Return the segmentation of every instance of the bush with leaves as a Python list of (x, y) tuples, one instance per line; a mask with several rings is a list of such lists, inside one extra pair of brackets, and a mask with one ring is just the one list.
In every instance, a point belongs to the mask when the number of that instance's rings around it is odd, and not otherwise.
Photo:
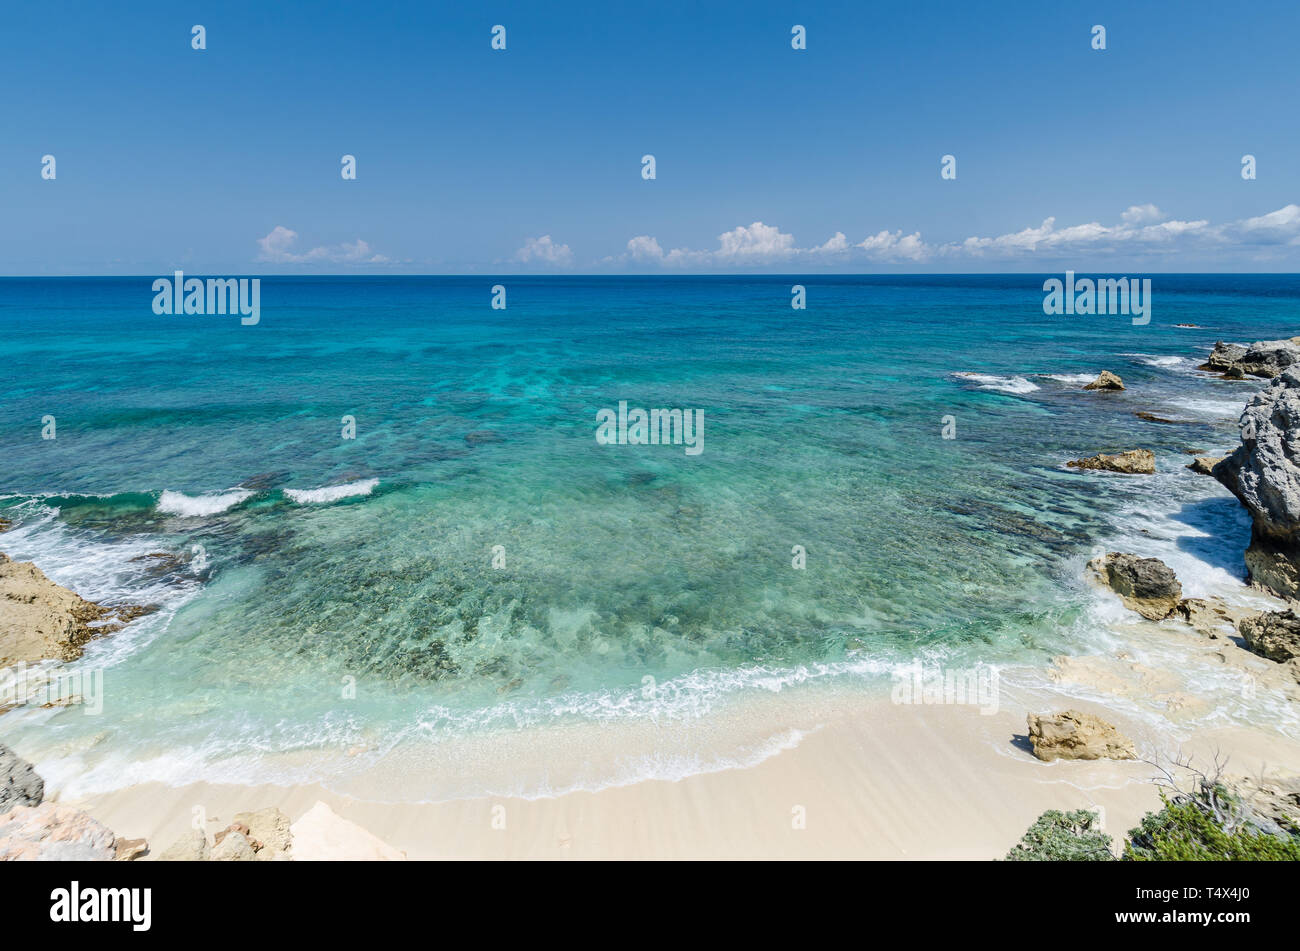
[(1179, 801), (1164, 797), (1165, 807), (1157, 813), (1148, 813), (1137, 827), (1129, 832), (1123, 858), (1129, 861), (1300, 861), (1300, 838), (1287, 833), (1275, 834), (1259, 828), (1249, 820), (1247, 812), (1223, 786), (1197, 797)]
[(1081, 810), (1065, 813), (1055, 810), (1049, 810), (1040, 816), (1006, 857), (1008, 861), (1108, 861), (1113, 859), (1110, 836), (1096, 828), (1099, 822), (1097, 813)]

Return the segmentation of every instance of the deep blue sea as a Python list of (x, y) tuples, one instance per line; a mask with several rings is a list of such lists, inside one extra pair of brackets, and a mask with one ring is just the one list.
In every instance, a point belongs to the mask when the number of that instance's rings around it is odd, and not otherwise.
[[(1097, 631), (1081, 566), (1099, 547), (1133, 542), (1144, 518), (1151, 549), (1176, 566), (1188, 590), (1242, 573), (1218, 536), (1248, 531), (1237, 503), (1212, 480), (1184, 470), (1193, 449), (1220, 455), (1236, 445), (1236, 416), (1261, 382), (1226, 382), (1194, 370), (1217, 339), (1248, 341), (1300, 334), (1300, 277), (1154, 275), (1151, 323), (1135, 327), (1127, 316), (1045, 316), (1041, 275), (914, 277), (686, 277), (262, 278), (260, 318), (155, 315), (150, 278), (1, 279), (0, 515), (14, 522), (0, 549), (90, 598), (160, 605), (160, 611), (92, 645), (79, 665), (104, 672), (104, 710), (93, 717), (74, 707), (9, 712), (0, 730), (56, 784), (84, 792), (142, 780), (336, 778), (375, 761), (443, 763), (418, 796), (468, 795), (475, 737), (598, 724), (708, 723), (748, 696), (798, 689), (878, 690), (895, 666), (921, 655), (955, 663), (1030, 664), (1089, 647)], [(599, 445), (598, 412), (626, 405), (702, 412), (702, 452), (675, 445)], [(1145, 479), (1066, 470), (1068, 458), (1139, 447), (1155, 449), (1159, 474)], [(1086, 393), (1080, 386), (1106, 368), (1124, 377), (1124, 393)], [(794, 283), (807, 287), (807, 309), (791, 309)], [(490, 307), (496, 283), (507, 287), (507, 309)]]

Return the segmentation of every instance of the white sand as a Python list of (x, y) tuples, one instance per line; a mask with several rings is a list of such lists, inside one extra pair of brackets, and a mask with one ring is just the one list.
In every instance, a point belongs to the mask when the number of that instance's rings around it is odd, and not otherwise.
[[(377, 858), (382, 851), (368, 838), (302, 819), (319, 801), (410, 858), (914, 858), (987, 859), (1003, 856), (1040, 812), (1049, 809), (1102, 808), (1106, 830), (1118, 838), (1160, 801), (1150, 780), (1158, 771), (1144, 762), (1039, 762), (1023, 747), (1024, 711), (1016, 707), (988, 717), (962, 706), (901, 706), (877, 700), (854, 705), (791, 748), (754, 767), (540, 799), (471, 799), (431, 804), (387, 804), (350, 799), (317, 787), (192, 785), (176, 788), (151, 783), (88, 799), (81, 805), (123, 837), (145, 836), (159, 852), (187, 829), (196, 808), (204, 810), (209, 833), (224, 827), (236, 812), (276, 805), (295, 819), (295, 850), (307, 858)], [(1186, 749), (1205, 757), (1214, 749), (1232, 754), (1234, 771), (1253, 774), (1272, 769), (1300, 770), (1300, 742), (1236, 727), (1203, 737)], [(1069, 705), (1101, 714), (1138, 739), (1140, 750), (1155, 748), (1141, 725), (1103, 707), (1071, 701)]]

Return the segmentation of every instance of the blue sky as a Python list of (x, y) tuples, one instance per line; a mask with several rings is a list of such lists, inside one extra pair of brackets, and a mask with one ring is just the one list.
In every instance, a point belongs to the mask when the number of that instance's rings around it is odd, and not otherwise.
[[(944, 272), (1094, 269), (1295, 271), (1300, 263), (1300, 68), (1298, 3), (1114, 2), (672, 3), (392, 3), (137, 2), (7, 4), (0, 36), (0, 274), (314, 273), (713, 272)], [(207, 50), (191, 50), (191, 25), (206, 26)], [(357, 156), (357, 180), (339, 177), (344, 153)], [(507, 50), (490, 49), (492, 25), (507, 27)], [(1257, 156), (1258, 179), (1241, 179), (1242, 155)], [(807, 50), (791, 50), (792, 25), (807, 27)], [(956, 156), (957, 179), (940, 179), (940, 157)], [(1107, 50), (1091, 49), (1092, 25), (1106, 26)], [(657, 179), (641, 179), (641, 155), (655, 155)], [(55, 155), (57, 179), (41, 179), (43, 155)]]

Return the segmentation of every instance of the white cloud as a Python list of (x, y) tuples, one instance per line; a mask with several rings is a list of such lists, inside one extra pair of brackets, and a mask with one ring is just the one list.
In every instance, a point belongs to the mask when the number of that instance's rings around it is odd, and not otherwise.
[(660, 260), (664, 257), (664, 252), (658, 241), (650, 236), (643, 235), (634, 237), (627, 242), (627, 256), (633, 261)]
[(921, 238), (919, 232), (904, 236), (901, 231), (890, 232), (882, 231), (859, 242), (856, 246), (864, 250), (870, 256), (884, 259), (897, 258), (920, 260), (926, 257), (932, 252)]
[(1290, 204), (1273, 212), (1260, 216), (1242, 220), (1231, 227), (1231, 234), (1244, 243), (1253, 244), (1277, 244), (1300, 245), (1300, 206)]
[(748, 226), (740, 226), (719, 236), (720, 248), (714, 255), (723, 260), (759, 260), (787, 257), (795, 251), (793, 235), (780, 232), (779, 228), (756, 221)]
[(845, 252), (849, 249), (849, 242), (843, 232), (835, 232), (837, 233), (820, 246), (810, 249), (809, 253), (816, 254), (838, 254)]
[(792, 235), (759, 221), (722, 233), (716, 250), (678, 248), (665, 252), (655, 237), (642, 234), (628, 241), (625, 254), (602, 261), (605, 265), (652, 264), (678, 269), (739, 269), (800, 262), (815, 267), (848, 267), (890, 262), (958, 267), (971, 264), (1032, 266), (1050, 261), (1085, 261), (1144, 260), (1160, 257), (1199, 255), (1218, 264), (1235, 256), (1243, 262), (1281, 261), (1276, 251), (1300, 247), (1300, 205), (1291, 204), (1264, 215), (1212, 226), (1207, 220), (1173, 220), (1152, 203), (1127, 207), (1116, 224), (1108, 225), (1093, 221), (1058, 228), (1056, 217), (1047, 217), (1037, 226), (993, 236), (971, 236), (961, 240), (930, 244), (917, 232), (881, 230), (853, 243), (840, 231), (821, 244), (801, 249)]
[(383, 264), (390, 262), (387, 257), (373, 253), (368, 243), (361, 239), (331, 247), (316, 247), (304, 252), (296, 252), (292, 250), (298, 239), (298, 233), (278, 224), (265, 236), (256, 240), (260, 249), (257, 260), (265, 262), (302, 264), (307, 263)]
[(515, 259), (523, 263), (539, 263), (559, 267), (571, 266), (574, 258), (572, 250), (567, 244), (556, 244), (548, 233), (538, 238), (529, 238), (515, 254)]
[(1122, 221), (1128, 224), (1135, 225), (1150, 224), (1163, 220), (1166, 216), (1158, 207), (1151, 203), (1130, 206), (1121, 216)]

